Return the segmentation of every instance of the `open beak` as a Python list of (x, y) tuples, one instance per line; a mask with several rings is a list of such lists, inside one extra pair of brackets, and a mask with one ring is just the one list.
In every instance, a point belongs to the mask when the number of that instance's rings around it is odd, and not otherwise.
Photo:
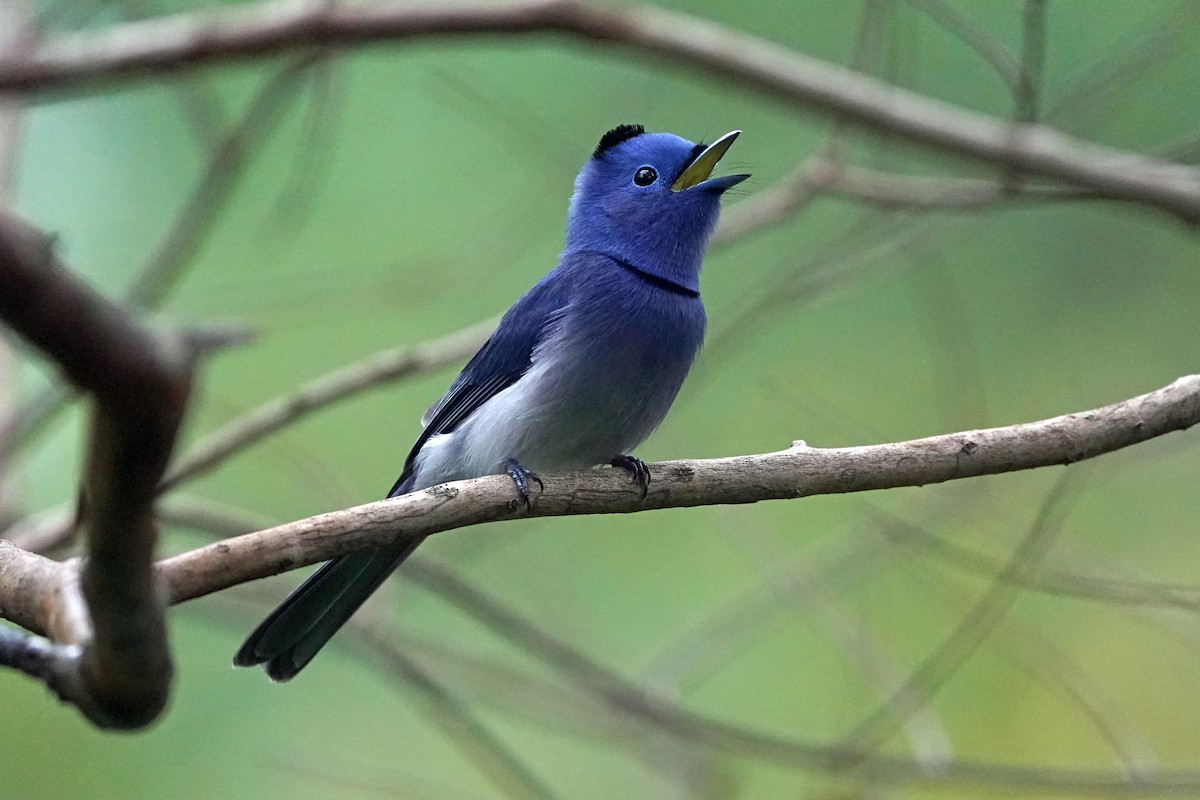
[(750, 177), (747, 173), (710, 179), (711, 172), (742, 131), (734, 130), (722, 136), (706, 148), (687, 165), (671, 186), (671, 190), (676, 192), (696, 188), (723, 191)]

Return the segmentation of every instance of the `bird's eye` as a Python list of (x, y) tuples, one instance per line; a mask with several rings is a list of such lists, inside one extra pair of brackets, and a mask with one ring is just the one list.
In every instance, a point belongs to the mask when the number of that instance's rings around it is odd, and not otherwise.
[(635, 174), (633, 180), (636, 185), (644, 187), (653, 184), (658, 178), (658, 174), (654, 168), (647, 166), (643, 166), (638, 169)]

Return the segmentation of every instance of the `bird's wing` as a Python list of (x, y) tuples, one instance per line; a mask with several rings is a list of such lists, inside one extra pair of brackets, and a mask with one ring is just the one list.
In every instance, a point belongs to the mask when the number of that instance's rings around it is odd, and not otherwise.
[(546, 276), (519, 300), (503, 317), (496, 331), (467, 364), (442, 399), (427, 412), (423, 420), (425, 427), (406, 459), (404, 470), (387, 496), (392, 497), (407, 490), (401, 488), (411, 475), (416, 457), (426, 442), (433, 436), (452, 432), (469, 416), (487, 401), (517, 381), (530, 367), (534, 350), (569, 301), (568, 285), (556, 269)]

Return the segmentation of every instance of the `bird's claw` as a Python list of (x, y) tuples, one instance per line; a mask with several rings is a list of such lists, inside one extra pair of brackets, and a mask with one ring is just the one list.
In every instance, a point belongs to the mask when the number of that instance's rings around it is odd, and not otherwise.
[(544, 483), (537, 474), (521, 466), (516, 460), (510, 458), (504, 465), (505, 472), (513, 482), (520, 502), (525, 505), (527, 510), (531, 510), (531, 502), (529, 494), (530, 481), (537, 483), (540, 489), (544, 490)]
[(648, 465), (640, 459), (629, 455), (621, 455), (610, 462), (613, 467), (628, 470), (632, 475), (630, 483), (636, 483), (641, 489), (641, 498), (646, 499), (651, 476)]

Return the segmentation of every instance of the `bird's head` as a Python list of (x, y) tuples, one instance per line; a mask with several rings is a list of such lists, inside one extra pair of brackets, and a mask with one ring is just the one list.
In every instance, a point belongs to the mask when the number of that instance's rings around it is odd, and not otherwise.
[(741, 131), (730, 132), (708, 145), (695, 143), (669, 133), (646, 133), (641, 125), (622, 125), (606, 133), (577, 178), (568, 220), (567, 251), (598, 250), (632, 264), (638, 268), (689, 289), (697, 291), (700, 263), (709, 237), (717, 223), (721, 194), (748, 177), (744, 174), (712, 178), (711, 172)]

